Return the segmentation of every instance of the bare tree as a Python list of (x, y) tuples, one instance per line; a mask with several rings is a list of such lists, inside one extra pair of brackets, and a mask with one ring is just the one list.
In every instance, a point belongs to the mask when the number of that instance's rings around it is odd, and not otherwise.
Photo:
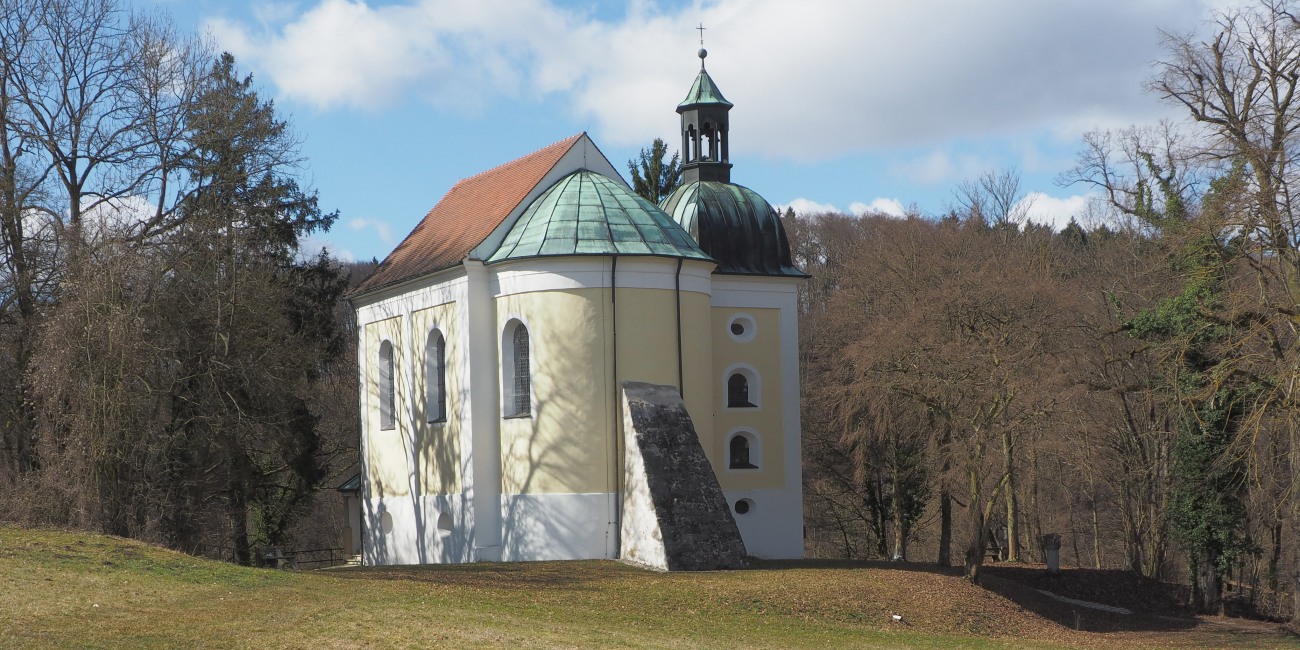
[(1031, 204), (1024, 195), (1018, 170), (1006, 169), (999, 171), (989, 171), (974, 180), (963, 181), (955, 192), (958, 212), (995, 227), (1018, 226), (1025, 224)]

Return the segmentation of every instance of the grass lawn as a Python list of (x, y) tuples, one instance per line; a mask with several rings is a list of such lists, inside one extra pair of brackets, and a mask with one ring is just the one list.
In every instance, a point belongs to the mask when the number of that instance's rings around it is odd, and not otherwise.
[[(1108, 633), (1077, 632), (1044, 618), (999, 595), (924, 566), (787, 563), (749, 571), (661, 575), (610, 562), (561, 562), (289, 572), (253, 569), (199, 559), (114, 537), (0, 526), (0, 647), (174, 648), (610, 647), (1108, 648), (1167, 647), (1300, 648), (1300, 642), (1268, 628), (1244, 631), (1213, 622)], [(904, 623), (893, 622), (893, 613), (903, 614)]]

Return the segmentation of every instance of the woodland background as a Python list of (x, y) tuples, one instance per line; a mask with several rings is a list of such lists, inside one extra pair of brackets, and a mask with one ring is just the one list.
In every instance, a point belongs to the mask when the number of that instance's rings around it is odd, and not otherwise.
[[(1300, 22), (1289, 0), (1263, 0), (1214, 16), (1209, 38), (1167, 34), (1148, 89), (1184, 112), (1185, 120), (1086, 135), (1076, 164), (1060, 181), (1094, 188), (1097, 202), (1061, 233), (1029, 223), (1015, 170), (992, 172), (956, 187), (945, 215), (784, 215), (795, 263), (811, 275), (800, 292), (807, 535), (809, 556), (900, 559), (962, 565), (975, 581), (993, 539), (1006, 561), (1039, 561), (1041, 536), (1059, 534), (1066, 564), (1118, 568), (1189, 585), (1193, 604), (1207, 612), (1240, 605), (1279, 619), (1300, 616), (1300, 420), (1300, 220), (1289, 188), (1298, 179), (1294, 137), (1300, 126)], [(303, 254), (300, 238), (335, 221), (297, 180), (304, 167), (294, 133), (231, 57), (173, 29), (164, 16), (131, 13), (114, 0), (1, 0), (0, 5), (0, 520), (91, 529), (143, 539), (198, 554), (251, 564), (267, 546), (336, 546), (342, 508), (333, 489), (354, 471), (358, 444), (355, 331), (343, 293), (374, 267)], [(651, 197), (671, 190), (681, 169), (658, 142), (629, 165), (637, 190)]]

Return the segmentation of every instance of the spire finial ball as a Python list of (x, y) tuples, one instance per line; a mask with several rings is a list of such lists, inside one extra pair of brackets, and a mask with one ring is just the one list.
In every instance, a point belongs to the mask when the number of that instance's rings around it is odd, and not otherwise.
[(703, 48), (700, 48), (698, 52), (698, 57), (703, 60), (707, 57), (707, 50)]

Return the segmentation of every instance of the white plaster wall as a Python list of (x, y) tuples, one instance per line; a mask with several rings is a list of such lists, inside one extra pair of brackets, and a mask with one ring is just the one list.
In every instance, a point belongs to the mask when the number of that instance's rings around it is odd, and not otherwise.
[(636, 431), (631, 419), (627, 396), (625, 391), (622, 396), (624, 443), (625, 452), (622, 519), (620, 529), (620, 559), (664, 571), (668, 568), (662, 532), (650, 494), (643, 455), (636, 441)]
[(803, 557), (803, 523), (800, 394), (798, 342), (797, 288), (802, 279), (734, 276), (713, 276), (712, 306), (735, 308), (777, 308), (780, 314), (781, 399), (784, 406), (781, 425), (782, 433), (784, 489), (727, 490), (728, 503), (734, 510), (735, 501), (749, 497), (756, 504), (749, 514), (735, 516), (748, 552), (756, 557), (771, 559), (795, 559)]
[[(363, 533), (365, 538), (363, 563), (368, 566), (418, 564), (459, 563), (475, 561), (470, 531), (464, 524), (469, 501), (463, 494), (377, 499), (363, 500)], [(444, 533), (437, 528), (438, 517), (443, 512), (451, 517), (451, 531)], [(385, 535), (380, 524), (383, 513), (391, 514), (393, 521), (392, 531)]]
[(614, 524), (608, 515), (617, 496), (613, 493), (502, 495), (504, 529), (501, 560), (508, 561), (575, 560), (580, 559), (614, 559), (612, 540), (615, 533)]
[[(497, 297), (537, 291), (606, 288), (610, 286), (613, 256), (579, 256), (574, 257), (537, 258), (499, 263), (487, 267), (493, 271), (491, 290)], [(679, 280), (682, 292), (710, 293), (712, 281), (712, 271), (715, 266), (712, 262), (685, 261), (678, 279), (675, 259), (638, 256), (619, 256), (616, 281), (619, 289), (639, 288), (673, 290)]]
[[(468, 394), (462, 394), (457, 409), (448, 416), (462, 419), (459, 467), (465, 493), (435, 496), (423, 494), (414, 439), (404, 440), (411, 465), (407, 469), (410, 486), (410, 496), (384, 498), (370, 492), (370, 467), (362, 463), (363, 486), (361, 522), (363, 563), (367, 565), (455, 562), (475, 561), (478, 555), (473, 549), (475, 524), (473, 508), (467, 507), (474, 485), (472, 433), (475, 429)], [(403, 318), (398, 374), (409, 384), (414, 373), (423, 370), (410, 352), (414, 341), (423, 346), (423, 336), (409, 331), (409, 317), (413, 312), (448, 303), (457, 303), (459, 345), (450, 346), (459, 353), (447, 359), (448, 365), (467, 370), (470, 366), (470, 351), (474, 345), (466, 305), (469, 291), (465, 267), (461, 266), (369, 294), (354, 300), (357, 315), (359, 343), (359, 377), (362, 387), (367, 380), (369, 363), (374, 351), (366, 349), (366, 324), (397, 317)], [(416, 417), (413, 397), (408, 389), (396, 411), (409, 419)], [(437, 532), (437, 514), (447, 512), (452, 516), (453, 530), (448, 536)], [(361, 458), (368, 458), (367, 444), (371, 437), (369, 417), (362, 417)], [(393, 516), (393, 531), (385, 535), (380, 529), (380, 518), (385, 511)], [(363, 414), (374, 408), (366, 399), (370, 391), (361, 390), (360, 405)], [(470, 377), (466, 377), (464, 390), (468, 391)]]
[[(804, 550), (802, 500), (801, 491), (786, 489), (733, 490), (723, 492), (739, 529), (747, 551), (752, 556), (765, 559), (802, 559)], [(735, 512), (735, 502), (746, 498), (752, 501), (753, 505), (748, 513), (742, 515)]]

